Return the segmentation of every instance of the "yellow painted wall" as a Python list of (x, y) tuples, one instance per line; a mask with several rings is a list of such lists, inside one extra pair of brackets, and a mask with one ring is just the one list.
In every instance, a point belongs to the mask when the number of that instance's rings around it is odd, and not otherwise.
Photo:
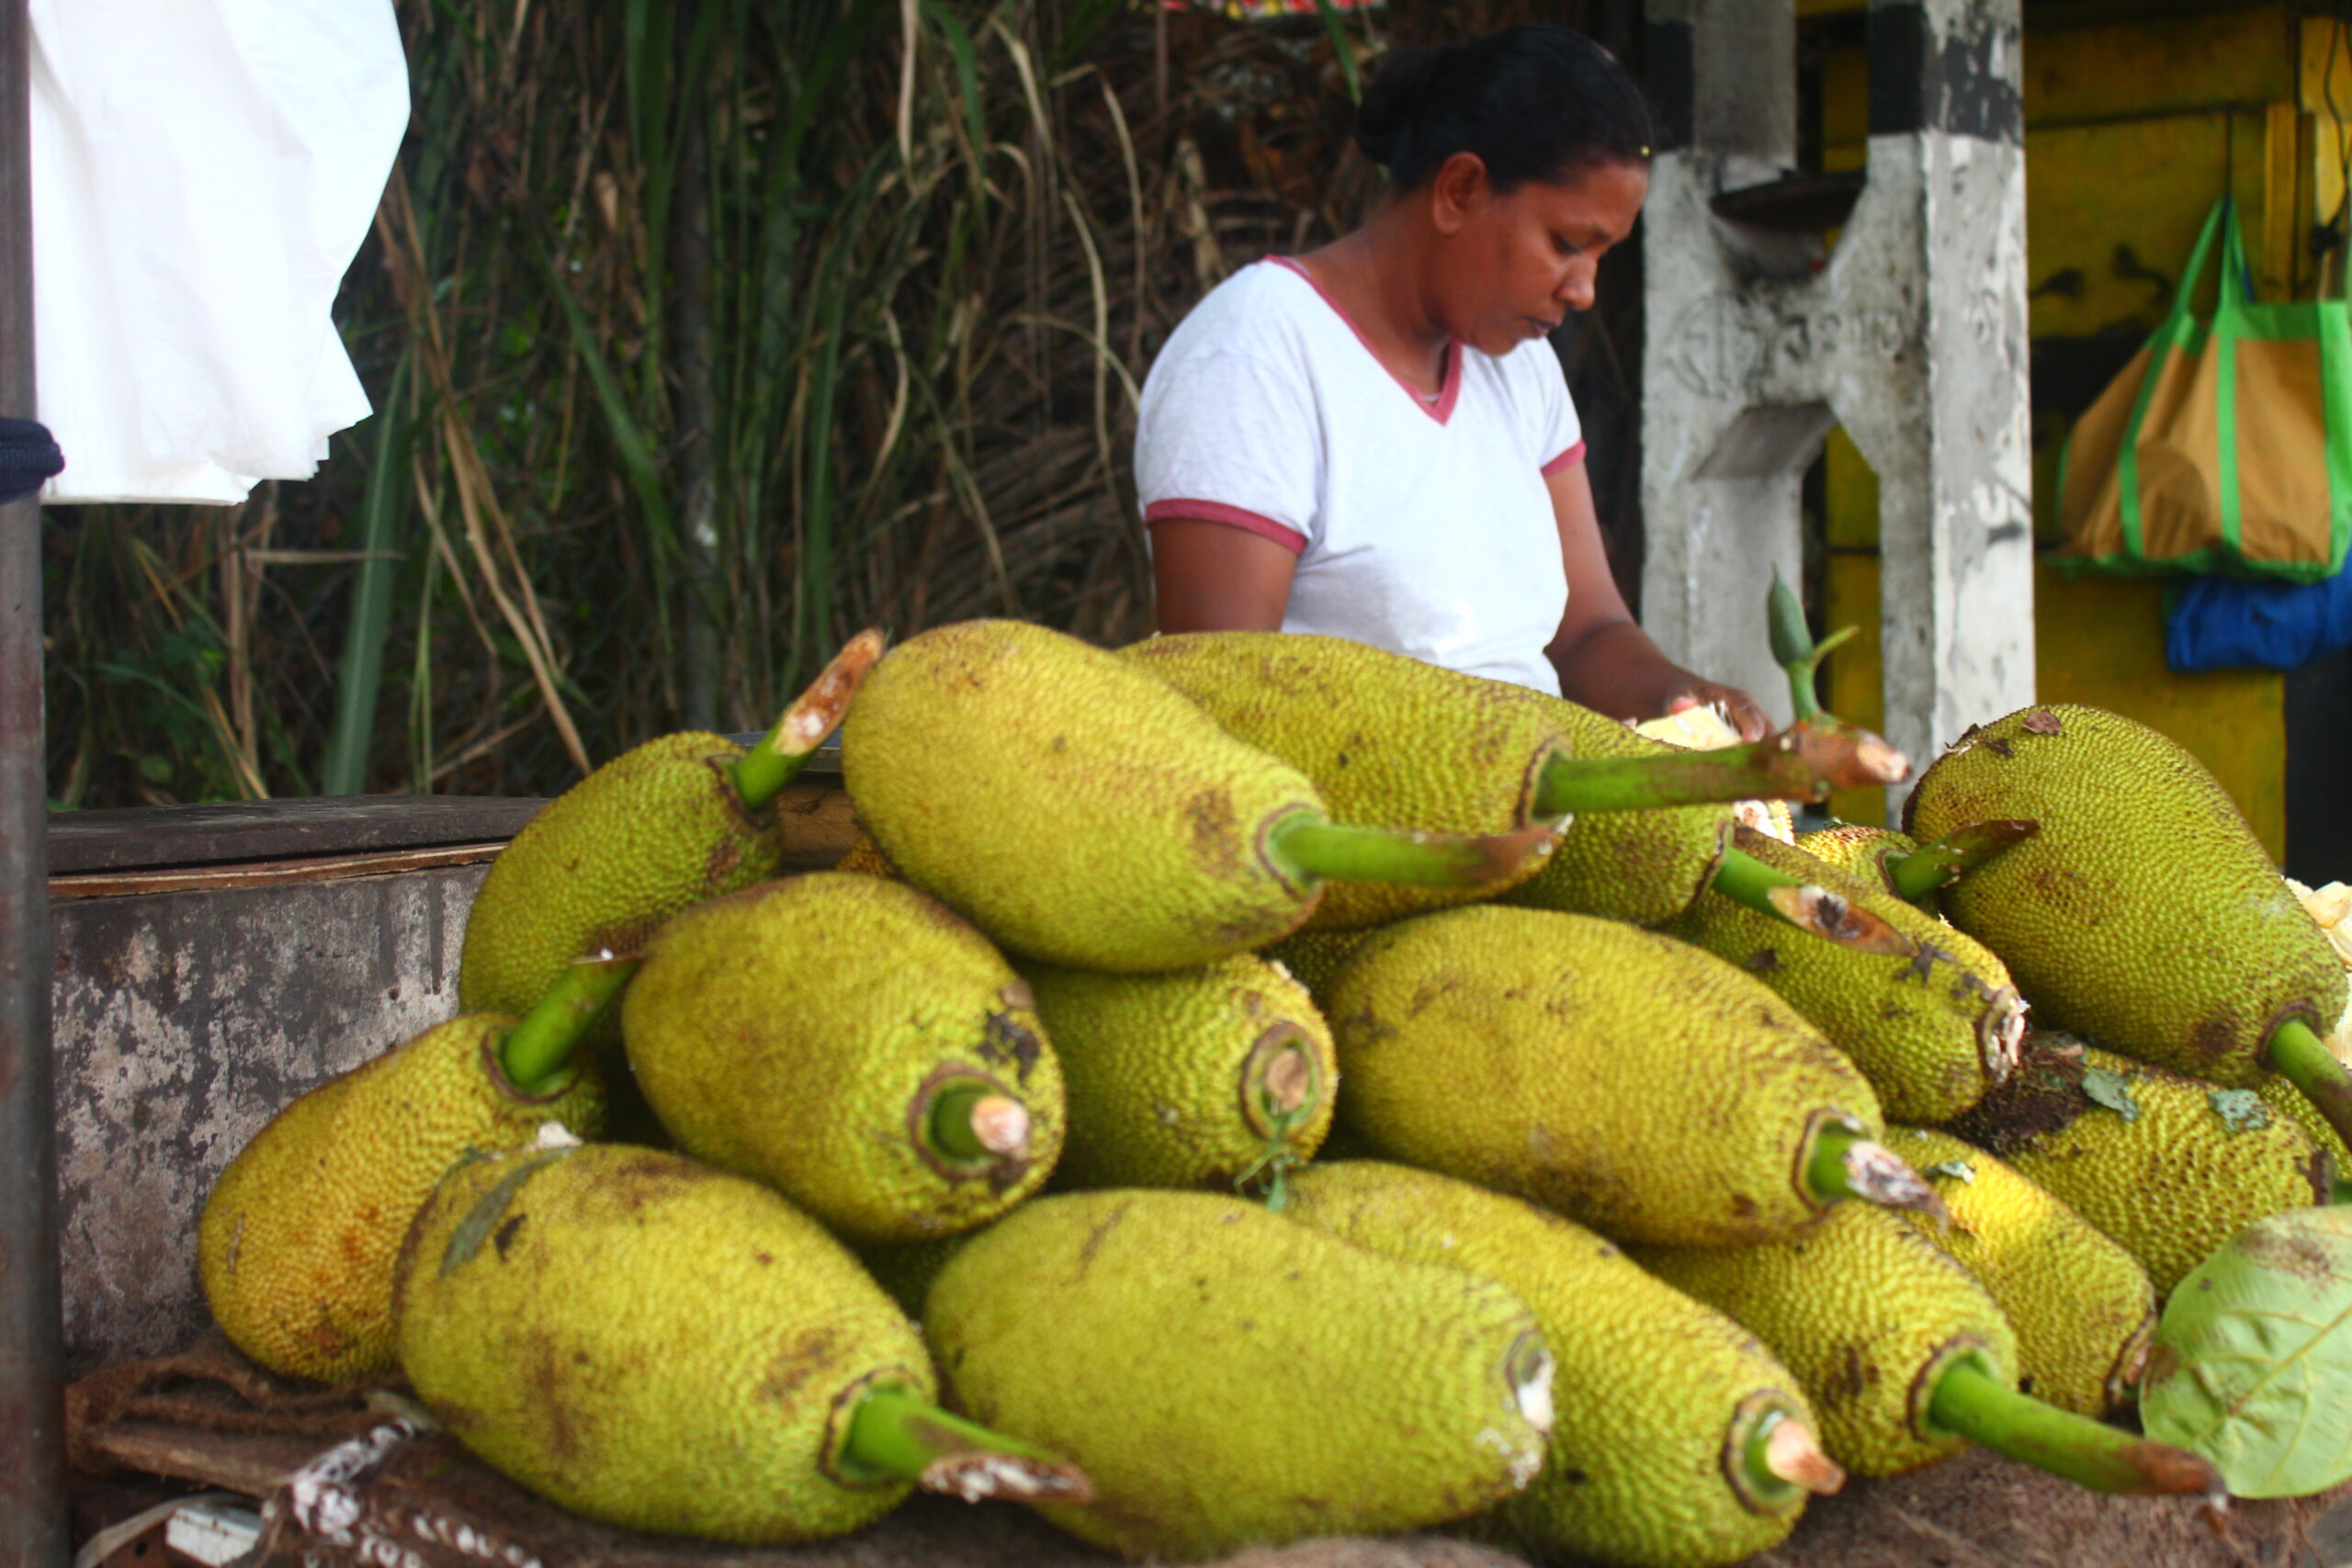
[[(2257, 287), (2270, 299), (2311, 291), (2318, 272), (2303, 242), (2321, 194), (2332, 213), (2341, 183), (2324, 94), (2352, 113), (2352, 33), (2327, 57), (2327, 22), (2299, 24), (2280, 5), (2068, 28), (2030, 19), (2024, 54), (2031, 334), (2143, 338), (2156, 325), (2210, 205), (2226, 190), (2237, 197)], [(2149, 723), (2196, 752), (2230, 791), (2275, 859), (2284, 852), (2283, 677), (2256, 671), (2178, 676), (2164, 664), (2163, 584), (2151, 580), (2067, 578), (2044, 564), (2036, 572), (2037, 685), (2041, 699), (2099, 704)], [(1826, 622), (1859, 625), (1862, 634), (1829, 661), (1825, 698), (1853, 721), (1875, 725), (1883, 716), (1878, 641), (1877, 484), (1850, 442), (1834, 432), (1826, 455)], [(1866, 72), (1860, 50), (1824, 61), (1824, 164), (1832, 168), (1858, 167), (1864, 158)], [(2046, 547), (2055, 532), (2051, 513), (2064, 422), (2043, 415), (2036, 420), (2036, 531)], [(1883, 812), (1874, 792), (1838, 796), (1830, 808), (1854, 820), (1879, 821)]]

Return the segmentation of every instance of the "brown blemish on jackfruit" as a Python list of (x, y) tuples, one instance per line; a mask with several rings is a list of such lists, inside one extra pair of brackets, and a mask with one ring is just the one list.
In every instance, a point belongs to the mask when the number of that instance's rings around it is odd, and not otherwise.
[(1025, 1085), (1041, 1055), (1042, 1045), (1035, 1032), (1008, 1014), (991, 1012), (985, 1021), (982, 1039), (976, 1050), (982, 1059), (994, 1066), (1012, 1063), (1017, 1079)]
[(844, 1359), (845, 1348), (839, 1335), (829, 1325), (805, 1329), (786, 1345), (769, 1363), (756, 1396), (779, 1404), (793, 1404), (799, 1391), (812, 1381), (837, 1372)]

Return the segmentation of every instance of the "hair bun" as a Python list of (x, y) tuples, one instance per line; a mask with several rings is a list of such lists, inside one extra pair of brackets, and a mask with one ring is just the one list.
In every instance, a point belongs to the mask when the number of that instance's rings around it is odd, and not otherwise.
[(1390, 56), (1366, 88), (1356, 113), (1353, 140), (1370, 159), (1385, 167), (1392, 166), (1412, 126), (1415, 115), (1451, 49), (1404, 50)]

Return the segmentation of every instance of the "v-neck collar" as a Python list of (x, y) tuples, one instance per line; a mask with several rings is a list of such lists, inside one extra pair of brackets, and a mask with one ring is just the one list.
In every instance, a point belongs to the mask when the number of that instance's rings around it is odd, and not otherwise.
[(1273, 256), (1267, 259), (1301, 277), (1348, 327), (1374, 361), (1410, 398), (1415, 407), (1442, 425), (1447, 424), (1458, 400), (1462, 378), (1463, 346), (1458, 339), (1448, 338), (1440, 391), (1432, 400), (1410, 382), (1399, 376), (1382, 360), (1359, 324), (1301, 262), (1291, 256)]

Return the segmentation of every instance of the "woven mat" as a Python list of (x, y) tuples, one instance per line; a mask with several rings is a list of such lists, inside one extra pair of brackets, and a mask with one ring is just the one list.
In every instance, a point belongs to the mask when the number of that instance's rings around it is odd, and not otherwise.
[[(712, 1547), (591, 1526), (512, 1484), (469, 1458), (452, 1439), (401, 1419), (408, 1406), (395, 1389), (322, 1393), (267, 1377), (216, 1339), (180, 1356), (107, 1370), (69, 1393), (68, 1438), (77, 1468), (164, 1475), (265, 1498), (271, 1527), (253, 1568), (406, 1561), (419, 1568), (1101, 1568), (1115, 1560), (1058, 1534), (1024, 1508), (917, 1496), (877, 1525), (842, 1540), (767, 1551)], [(2321, 1498), (2240, 1503), (2219, 1523), (2183, 1500), (2101, 1497), (1979, 1450), (1925, 1471), (1815, 1501), (1790, 1541), (1753, 1560), (1753, 1568), (2333, 1568), (2352, 1559), (2352, 1485)], [(1239, 1553), (1216, 1568), (1530, 1568), (1526, 1560), (1464, 1540), (1421, 1537), (1329, 1540)]]

